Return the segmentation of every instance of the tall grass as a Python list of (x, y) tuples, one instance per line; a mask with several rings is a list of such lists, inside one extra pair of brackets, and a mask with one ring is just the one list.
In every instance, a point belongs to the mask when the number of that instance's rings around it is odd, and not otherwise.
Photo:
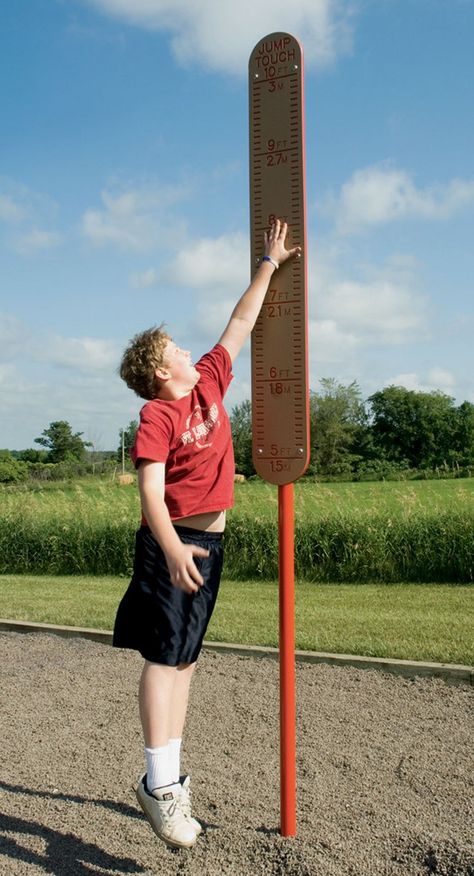
[[(296, 575), (311, 581), (419, 581), (470, 582), (474, 580), (474, 521), (461, 512), (451, 511), (435, 514), (417, 514), (408, 519), (394, 519), (384, 513), (363, 518), (352, 514), (340, 514), (321, 520), (300, 522), (297, 526), (295, 547)], [(228, 574), (235, 578), (250, 578), (259, 576), (268, 580), (278, 575), (277, 530), (267, 522), (242, 516), (230, 519), (226, 537), (226, 559)]]
[[(296, 570), (299, 577), (312, 581), (417, 581), (470, 582), (474, 580), (474, 480), (459, 482), (351, 484), (323, 485), (307, 483), (298, 484), (296, 490)], [(52, 490), (4, 489), (0, 492), (0, 573), (130, 575), (133, 561), (134, 533), (139, 520), (139, 501), (136, 488), (102, 484), (69, 485)], [(226, 535), (226, 577), (242, 580), (252, 578), (273, 579), (278, 575), (277, 489), (261, 482), (243, 484), (236, 491), (236, 506), (229, 514)]]
[(18, 573), (34, 572), (38, 574), (128, 574), (132, 566), (134, 533), (139, 515), (139, 501), (135, 490), (120, 489), (117, 485), (88, 488), (76, 485), (55, 490), (4, 490), (0, 497), (0, 571)]

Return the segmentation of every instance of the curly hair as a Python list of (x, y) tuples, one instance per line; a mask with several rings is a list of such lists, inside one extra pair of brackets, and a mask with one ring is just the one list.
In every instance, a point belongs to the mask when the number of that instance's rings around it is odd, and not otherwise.
[(124, 352), (119, 370), (120, 376), (135, 393), (142, 398), (150, 400), (156, 397), (160, 385), (155, 375), (155, 370), (165, 364), (164, 353), (168, 342), (171, 338), (163, 329), (163, 323), (158, 327), (153, 327), (135, 335), (132, 339)]

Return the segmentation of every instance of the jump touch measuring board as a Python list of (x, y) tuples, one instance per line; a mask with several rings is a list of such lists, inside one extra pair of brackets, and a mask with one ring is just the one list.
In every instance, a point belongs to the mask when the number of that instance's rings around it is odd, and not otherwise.
[(266, 481), (280, 485), (291, 483), (303, 474), (309, 462), (309, 431), (307, 341), (307, 294), (303, 93), (302, 46), (288, 33), (273, 33), (260, 40), (251, 54), (249, 64), (251, 269), (253, 274), (258, 268), (263, 251), (263, 234), (276, 216), (288, 222), (287, 249), (300, 244), (302, 248), (301, 258), (291, 259), (274, 272), (266, 298), (252, 335), (252, 387), (253, 459), (256, 470)]

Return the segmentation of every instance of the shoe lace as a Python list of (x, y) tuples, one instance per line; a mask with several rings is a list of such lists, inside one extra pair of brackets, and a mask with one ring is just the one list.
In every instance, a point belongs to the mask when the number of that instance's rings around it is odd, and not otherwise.
[(188, 785), (181, 785), (181, 808), (186, 818), (191, 818), (191, 790), (188, 783)]
[(174, 799), (173, 802), (172, 800), (166, 810), (166, 814), (171, 821), (174, 817), (179, 803), (179, 799)]

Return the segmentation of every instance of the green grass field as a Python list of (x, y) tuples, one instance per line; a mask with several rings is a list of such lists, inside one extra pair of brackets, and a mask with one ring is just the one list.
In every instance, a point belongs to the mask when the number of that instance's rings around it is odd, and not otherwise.
[[(472, 635), (474, 615), (474, 590), (467, 586), (393, 584), (384, 585), (317, 584), (299, 581), (296, 590), (296, 645), (300, 649), (471, 665), (474, 661), (474, 639)], [(106, 629), (112, 629), (117, 604), (128, 583), (126, 578), (74, 576), (65, 577), (11, 576), (0, 576), (0, 615), (7, 618)], [(223, 580), (216, 610), (207, 635), (208, 640), (275, 646), (278, 640), (278, 590), (276, 582), (236, 581)]]

